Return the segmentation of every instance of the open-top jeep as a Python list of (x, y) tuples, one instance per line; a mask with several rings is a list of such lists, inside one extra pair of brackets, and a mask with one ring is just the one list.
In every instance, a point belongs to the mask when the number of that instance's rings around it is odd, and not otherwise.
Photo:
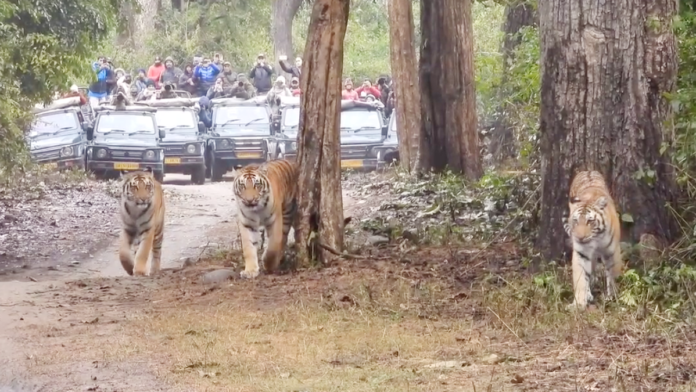
[(271, 136), (271, 129), (269, 108), (264, 101), (259, 99), (243, 100), (235, 98), (220, 98), (211, 100), (212, 112), (212, 125), (207, 142), (206, 167), (210, 176), (213, 181), (220, 181), (225, 173), (231, 169), (253, 163), (260, 163), (266, 161), (268, 148), (267, 141)]
[(38, 105), (34, 110), (34, 119), (27, 137), (31, 156), (34, 161), (46, 167), (64, 169), (85, 167), (85, 149), (87, 142), (87, 136), (85, 130), (89, 123), (85, 121), (84, 116), (80, 108), (80, 97), (70, 97), (56, 100), (47, 106)]
[(193, 184), (205, 184), (205, 145), (207, 137), (206, 129), (203, 123), (199, 121), (198, 114), (199, 108), (195, 100), (184, 98), (174, 98), (149, 101), (140, 101), (135, 104), (156, 108), (155, 118), (158, 128), (166, 132), (166, 138), (159, 142), (164, 151), (164, 173), (177, 173), (190, 174)]
[(105, 105), (97, 109), (97, 116), (94, 126), (88, 129), (90, 144), (87, 149), (87, 169), (100, 176), (111, 177), (121, 172), (135, 171), (150, 168), (159, 182), (163, 181), (164, 165), (164, 154), (159, 142), (164, 138), (166, 133), (163, 129), (158, 129), (155, 116), (156, 108), (140, 106), (129, 106), (124, 110), (116, 110), (113, 106)]
[[(387, 129), (382, 112), (383, 106), (380, 102), (365, 102), (349, 100), (342, 100), (341, 105), (340, 132), (341, 154), (341, 168), (353, 168), (374, 169), (378, 167), (378, 163), (387, 147), (384, 146)], [(297, 153), (297, 136), (300, 113), (299, 99), (294, 102), (289, 99), (283, 102), (280, 128), (281, 130), (276, 139), (278, 143), (276, 156), (294, 160)]]

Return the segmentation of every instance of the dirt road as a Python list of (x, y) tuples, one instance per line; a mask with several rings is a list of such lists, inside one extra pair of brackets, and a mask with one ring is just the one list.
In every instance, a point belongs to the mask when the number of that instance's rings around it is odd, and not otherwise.
[[(80, 278), (117, 278), (111, 282), (119, 282), (121, 277), (136, 290), (139, 284), (151, 284), (147, 279), (135, 282), (127, 276), (117, 259), (117, 199), (113, 198), (106, 208), (115, 223), (106, 232), (107, 240), (94, 239), (94, 248), (87, 252), (80, 248), (54, 257), (36, 267), (16, 269), (0, 277), (0, 354), (0, 391), (52, 391), (113, 390), (136, 391), (175, 390), (134, 362), (105, 367), (92, 361), (82, 362), (69, 352), (80, 351), (80, 326), (98, 322), (102, 325), (101, 334), (108, 335), (115, 330), (120, 319), (128, 316), (117, 303), (97, 294), (91, 303), (83, 304), (82, 310), (98, 314), (92, 319), (83, 319), (85, 312), (78, 310), (82, 301), (73, 301), (65, 288), (66, 282)], [(164, 185), (167, 211), (162, 263), (163, 270), (179, 267), (187, 259), (196, 260), (205, 252), (214, 252), (219, 248), (233, 247), (238, 240), (231, 182), (207, 183), (202, 186), (191, 185), (186, 177), (178, 175), (167, 175)], [(65, 347), (65, 358), (44, 358), (40, 348), (44, 346)], [(39, 329), (47, 342), (26, 341), (28, 336), (35, 336)], [(71, 362), (67, 375), (65, 365), (66, 361)], [(89, 233), (90, 227), (81, 227), (82, 231)], [(31, 264), (31, 256), (26, 263)]]

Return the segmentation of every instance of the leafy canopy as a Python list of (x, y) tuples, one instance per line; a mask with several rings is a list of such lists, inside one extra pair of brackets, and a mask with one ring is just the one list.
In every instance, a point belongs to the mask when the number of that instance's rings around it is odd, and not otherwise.
[(65, 89), (73, 77), (90, 72), (88, 59), (103, 38), (107, 36), (117, 9), (117, 0), (0, 0), (0, 114), (0, 141), (0, 174), (8, 174), (12, 170), (27, 163), (22, 132), (28, 119), (28, 110), (34, 102), (47, 101), (56, 89)]

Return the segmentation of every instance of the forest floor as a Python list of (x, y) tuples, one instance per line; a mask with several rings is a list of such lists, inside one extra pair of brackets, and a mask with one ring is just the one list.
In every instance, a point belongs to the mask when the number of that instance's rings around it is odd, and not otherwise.
[[(240, 271), (241, 265), (230, 182), (192, 186), (180, 176), (165, 177), (167, 212), (163, 263), (165, 269), (158, 277), (127, 277), (116, 257), (116, 184), (88, 182), (5, 204), (0, 223), (0, 295), (0, 392), (55, 391), (608, 391), (696, 391), (696, 331), (692, 325), (673, 320), (663, 321), (610, 304), (596, 306), (583, 313), (568, 312), (567, 271), (534, 273), (527, 268), (522, 245), (506, 235), (490, 236), (488, 241), (472, 240), (483, 222), (491, 222), (491, 202), (467, 202), (471, 207), (455, 225), (471, 230), (453, 230), (432, 203), (433, 193), (416, 184), (402, 187), (388, 174), (348, 174), (344, 183), (344, 209), (353, 219), (346, 236), (351, 256), (336, 260), (328, 266), (261, 276), (253, 281), (241, 280), (226, 271)], [(430, 227), (428, 241), (420, 224)]]

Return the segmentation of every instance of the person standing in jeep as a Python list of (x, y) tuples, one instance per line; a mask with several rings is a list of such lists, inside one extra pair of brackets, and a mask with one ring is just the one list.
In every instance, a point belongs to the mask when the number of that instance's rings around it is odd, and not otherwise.
[(252, 81), (253, 86), (256, 88), (259, 95), (263, 95), (267, 93), (271, 90), (272, 86), (272, 77), (273, 71), (272, 67), (265, 62), (265, 55), (262, 53), (260, 53), (257, 58), (257, 63), (254, 68), (250, 71), (249, 77)]

